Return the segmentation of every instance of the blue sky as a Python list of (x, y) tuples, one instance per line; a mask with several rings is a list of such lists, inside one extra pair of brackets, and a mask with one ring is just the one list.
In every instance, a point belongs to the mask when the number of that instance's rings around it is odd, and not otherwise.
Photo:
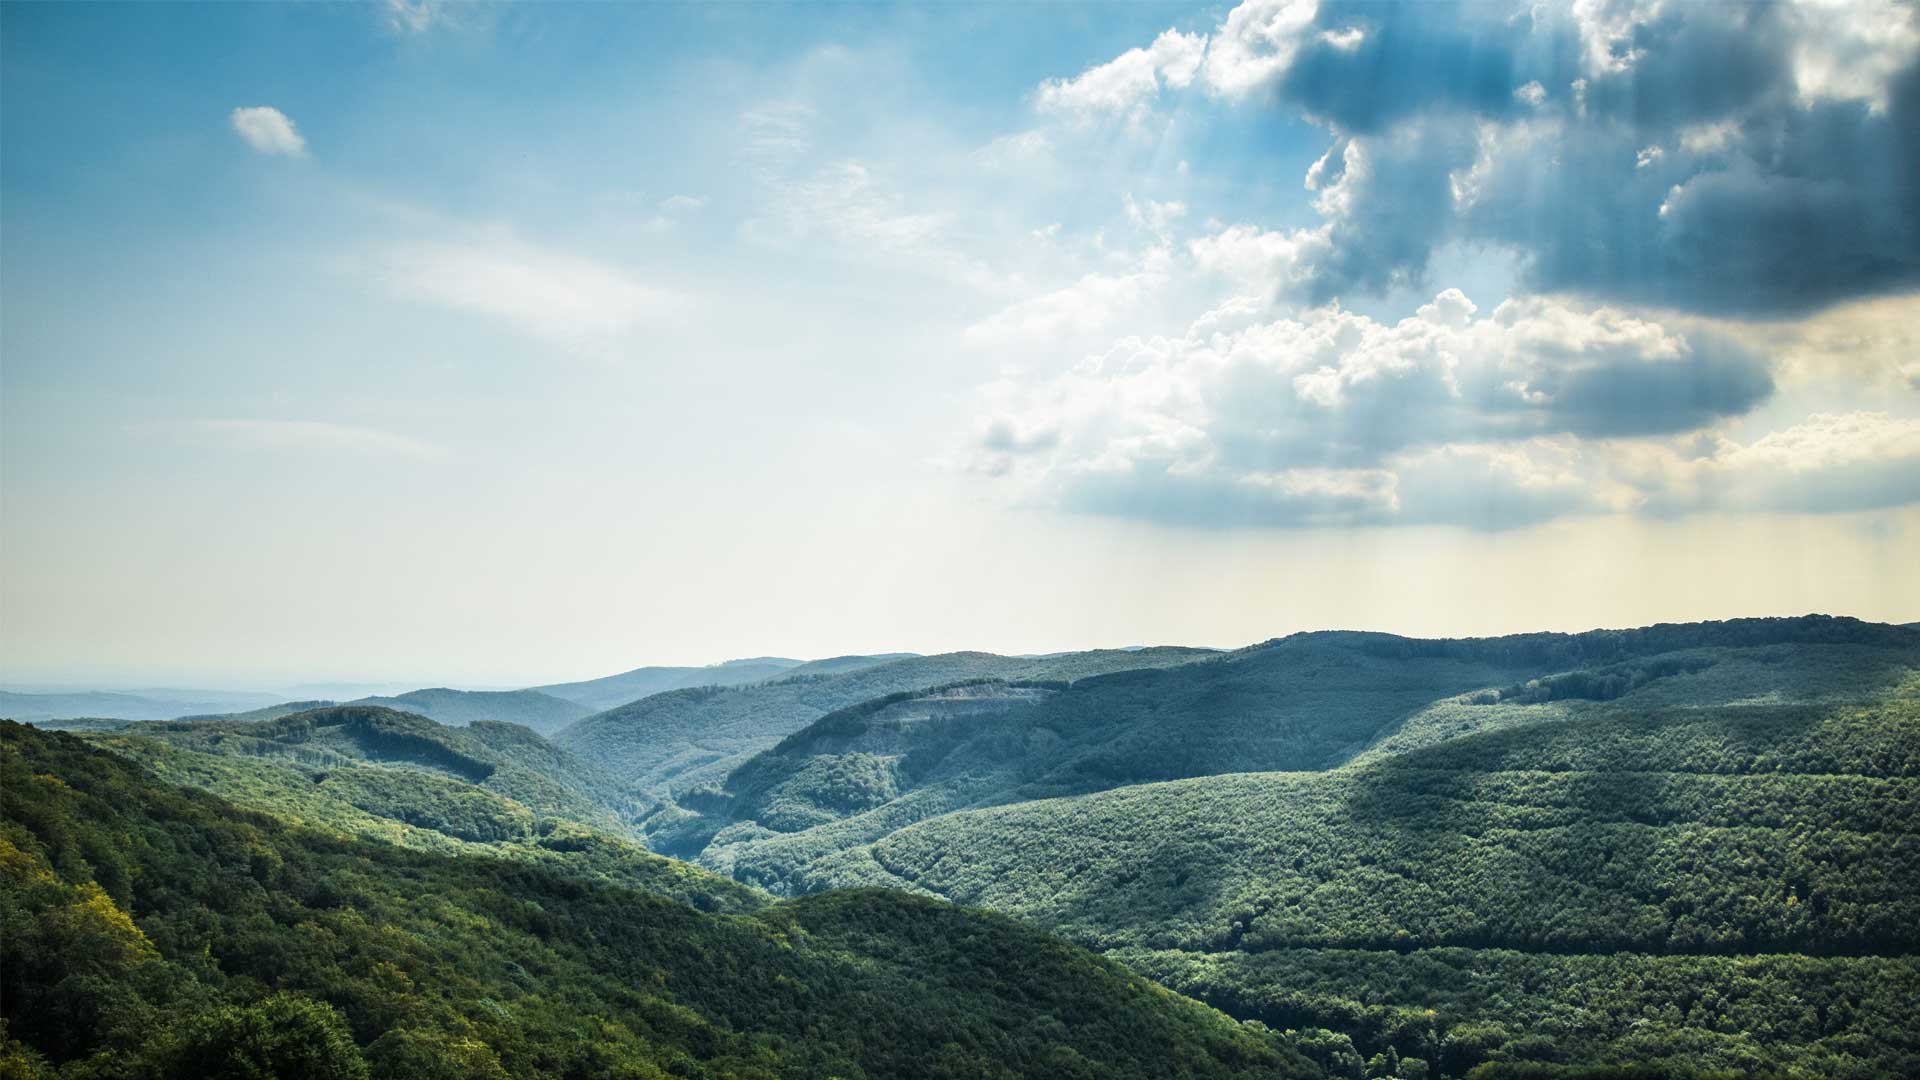
[(1020, 651), (1167, 641), (1232, 644), (1323, 625), (1471, 634), (1820, 610), (1907, 621), (1920, 605), (1910, 554), (1920, 522), (1920, 33), (1913, 7), (1867, 1), (1746, 7), (1641, 3), (1352, 5), (1258, 0), (1242, 5), (6, 5), (0, 17), (0, 677), (41, 680), (251, 682), (340, 676), (501, 685), (732, 656), (973, 647)]

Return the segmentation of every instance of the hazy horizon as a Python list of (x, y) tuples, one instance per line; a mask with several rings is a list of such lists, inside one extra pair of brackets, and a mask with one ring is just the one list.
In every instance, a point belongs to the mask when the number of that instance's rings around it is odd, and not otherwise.
[(68, 676), (19, 674), (10, 669), (0, 669), (0, 690), (22, 693), (177, 691), (211, 691), (229, 693), (296, 691), (307, 696), (359, 697), (439, 687), (462, 690), (504, 691), (596, 679), (646, 667), (712, 667), (759, 658), (776, 658), (807, 662), (847, 656), (899, 653), (923, 655), (958, 652), (982, 652), (1010, 656), (1043, 656), (1085, 651), (1174, 647), (1231, 651), (1300, 633), (1319, 631), (1379, 632), (1414, 638), (1481, 638), (1540, 632), (1573, 634), (1593, 630), (1633, 629), (1658, 623), (1684, 623), (1736, 619), (1828, 615), (1896, 625), (1920, 624), (1920, 620), (1897, 617), (1874, 619), (1831, 610), (1726, 614), (1708, 619), (1660, 619), (1642, 623), (1582, 624), (1577, 618), (1566, 625), (1456, 633), (1442, 632), (1410, 633), (1373, 626), (1344, 625), (1304, 626), (1230, 643), (1194, 640), (1150, 640), (1070, 645), (1058, 648), (1017, 649), (975, 644), (933, 649), (877, 648), (829, 654), (748, 653), (707, 660), (673, 661), (643, 660), (603, 670), (550, 673), (514, 680), (475, 682), (426, 675), (413, 678), (360, 678), (351, 673), (270, 675), (249, 676), (208, 673), (201, 677), (182, 678), (180, 672), (116, 673), (110, 671), (88, 674), (83, 668)]

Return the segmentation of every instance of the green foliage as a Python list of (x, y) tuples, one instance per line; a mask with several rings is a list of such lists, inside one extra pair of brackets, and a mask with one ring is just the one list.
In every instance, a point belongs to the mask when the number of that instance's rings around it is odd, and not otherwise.
[[(881, 880), (1023, 915), (1118, 956), (1145, 974), (1244, 1018), (1351, 1033), (1368, 1055), (1392, 1046), (1455, 1077), (1495, 1052), (1745, 1070), (1777, 1067), (1832, 1077), (1920, 1073), (1920, 1047), (1907, 1016), (1920, 985), (1920, 701), (1904, 697), (1869, 705), (1702, 708), (1666, 718), (1623, 713), (1492, 732), (1335, 773), (1221, 776), (938, 817), (815, 865), (812, 885)], [(1543, 1047), (1522, 1046), (1523, 1032), (1546, 1037)]]
[[(1381, 658), (1311, 635), (1254, 650), (1169, 668), (1117, 672), (1063, 684), (968, 682), (919, 693), (892, 695), (827, 715), (735, 769), (719, 791), (725, 797), (699, 808), (707, 823), (696, 827), (675, 814), (645, 825), (654, 849), (691, 858), (778, 893), (808, 889), (818, 861), (935, 814), (1167, 779), (1254, 770), (1326, 769), (1346, 760), (1403, 717), (1441, 695), (1458, 694), (1512, 675), (1471, 658)], [(816, 797), (815, 784), (857, 760), (888, 764), (897, 796), (886, 802), (836, 804)], [(737, 823), (753, 823), (758, 831), (722, 830)], [(681, 809), (695, 810), (694, 800), (680, 798)]]
[(1008, 919), (896, 893), (866, 891), (807, 897), (752, 916), (709, 915), (664, 898), (581, 882), (508, 861), (440, 857), (289, 825), (153, 779), (131, 763), (71, 737), (0, 723), (0, 1014), (18, 1047), (0, 1055), (15, 1072), (48, 1068), (70, 1077), (222, 1076), (813, 1077), (1205, 1077), (1314, 1075), (1281, 1038), (1228, 1019), (1091, 954)]
[(1198, 649), (1160, 648), (1133, 651), (1103, 650), (1044, 657), (1008, 657), (976, 652), (906, 657), (847, 669), (841, 664), (809, 665), (799, 673), (753, 686), (691, 688), (658, 693), (579, 721), (556, 736), (558, 745), (630, 782), (637, 790), (653, 797), (723, 779), (731, 769), (828, 713), (887, 695), (971, 679), (1078, 679), (1106, 672), (1183, 664), (1217, 654)]
[[(249, 739), (209, 738), (198, 725), (183, 732), (143, 728), (140, 736), (98, 740), (98, 744), (138, 761), (168, 781), (213, 792), (242, 805), (299, 823), (432, 852), (483, 855), (535, 864), (570, 877), (661, 894), (709, 911), (748, 911), (765, 905), (763, 894), (655, 854), (620, 834), (601, 831), (611, 816), (583, 801), (592, 789), (535, 799), (536, 805), (558, 813), (542, 812), (496, 789), (540, 792), (542, 785), (565, 783), (564, 755), (525, 728), (482, 724), (464, 729), (437, 729), (478, 754), (493, 746), (513, 750), (480, 786), (436, 771), (348, 755), (355, 748), (325, 752), (316, 764), (313, 740), (285, 747)], [(539, 768), (543, 755), (556, 755), (553, 780)], [(586, 805), (581, 822), (566, 813)]]
[[(131, 725), (124, 733), (178, 749), (230, 758), (255, 757), (302, 766), (315, 783), (367, 764), (410, 771), (406, 777), (363, 778), (356, 783), (390, 790), (365, 796), (395, 810), (396, 818), (435, 828), (431, 821), (411, 821), (403, 811), (406, 783), (417, 783), (439, 793), (478, 788), (512, 801), (539, 818), (578, 822), (617, 834), (627, 834), (645, 806), (631, 799), (616, 780), (524, 727), (484, 720), (456, 729), (421, 716), (373, 706), (338, 706), (307, 711), (266, 722), (197, 721)], [(143, 744), (110, 741), (106, 744), (141, 754)], [(455, 813), (448, 821), (459, 822), (465, 815)], [(435, 783), (439, 776), (458, 783)]]
[[(1305, 635), (1186, 667), (1089, 679), (1063, 689), (980, 683), (874, 701), (822, 719), (656, 818), (703, 845), (703, 864), (783, 893), (879, 884), (1003, 910), (1054, 929), (1239, 1017), (1290, 1030), (1296, 1046), (1334, 1074), (1460, 1076), (1481, 1065), (1643, 1064), (1678, 1076), (1705, 1069), (1847, 1077), (1920, 1074), (1920, 1040), (1908, 1034), (1920, 974), (1920, 638), (1907, 629), (1810, 618), (1439, 644), (1363, 634)], [(842, 766), (888, 761), (899, 795), (875, 806), (824, 798)], [(1571, 660), (1595, 665), (1568, 671), (1485, 666)]]
[(150, 1050), (142, 1071), (156, 1077), (208, 1080), (367, 1080), (368, 1068), (336, 1009), (297, 994), (275, 994), (253, 1005), (229, 1006), (190, 1015), (168, 1027), (163, 1037)]

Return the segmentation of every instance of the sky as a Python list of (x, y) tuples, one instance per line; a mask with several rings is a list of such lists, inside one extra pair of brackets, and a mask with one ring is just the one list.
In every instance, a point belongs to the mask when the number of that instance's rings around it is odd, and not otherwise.
[(1320, 627), (1462, 636), (1818, 611), (1898, 622), (1920, 616), (1920, 7), (1884, 0), (1733, 5), (1620, 0), (1409, 4), (1250, 0), (1242, 4), (173, 4), (0, 5), (0, 680), (257, 687), (329, 678), (504, 687), (734, 657), (980, 648), (1009, 653), (1159, 643), (1233, 646)]

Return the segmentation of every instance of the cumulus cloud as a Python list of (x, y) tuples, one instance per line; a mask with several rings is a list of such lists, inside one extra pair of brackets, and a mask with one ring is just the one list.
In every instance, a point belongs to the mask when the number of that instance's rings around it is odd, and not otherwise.
[(1171, 29), (1161, 34), (1149, 47), (1133, 49), (1074, 78), (1044, 82), (1036, 94), (1036, 103), (1042, 110), (1083, 116), (1101, 113), (1131, 113), (1150, 101), (1163, 88), (1181, 89), (1193, 83), (1208, 42), (1204, 35), (1184, 34)]
[(279, 110), (269, 106), (235, 108), (230, 115), (230, 123), (237, 134), (253, 149), (263, 154), (302, 157), (306, 155), (306, 143), (291, 119)]
[[(1298, 260), (1290, 282), (1309, 303), (1419, 283), (1434, 249), (1455, 240), (1500, 245), (1517, 253), (1529, 288), (1745, 318), (1800, 315), (1841, 301), (1920, 287), (1920, 8), (1895, 0), (1814, 0), (1762, 5), (1688, 4), (1649, 0), (1573, 0), (1514, 10), (1511, 5), (1246, 0), (1199, 44), (1203, 54), (1184, 81), (1166, 78), (1148, 50), (1136, 50), (1081, 77), (1102, 76), (1071, 96), (1080, 109), (1138, 110), (1188, 83), (1220, 97), (1295, 111), (1329, 130), (1332, 148), (1308, 179), (1325, 222), (1296, 238), (1315, 249)], [(1042, 96), (1067, 94), (1075, 81), (1043, 87)]]
[(1242, 310), (1211, 314), (1181, 338), (1132, 338), (1052, 379), (1007, 379), (989, 389), (994, 408), (981, 424), (971, 463), (981, 472), (1010, 478), (1031, 494), (1069, 508), (1202, 524), (1450, 521), (1503, 526), (1634, 502), (1623, 481), (1596, 482), (1580, 448), (1592, 443), (1683, 435), (1747, 413), (1770, 395), (1774, 386), (1762, 358), (1718, 334), (1674, 328), (1612, 308), (1585, 309), (1547, 298), (1510, 300), (1485, 313), (1458, 290), (1445, 290), (1410, 318), (1387, 324), (1331, 306), (1272, 321), (1248, 320)]
[(1828, 512), (1886, 508), (1920, 501), (1920, 420), (1894, 417), (1884, 412), (1817, 413), (1801, 423), (1744, 444), (1717, 438), (1695, 455), (1656, 449), (1638, 472), (1627, 471), (1628, 479), (1644, 491), (1647, 511), (1672, 514), (1701, 510)]

